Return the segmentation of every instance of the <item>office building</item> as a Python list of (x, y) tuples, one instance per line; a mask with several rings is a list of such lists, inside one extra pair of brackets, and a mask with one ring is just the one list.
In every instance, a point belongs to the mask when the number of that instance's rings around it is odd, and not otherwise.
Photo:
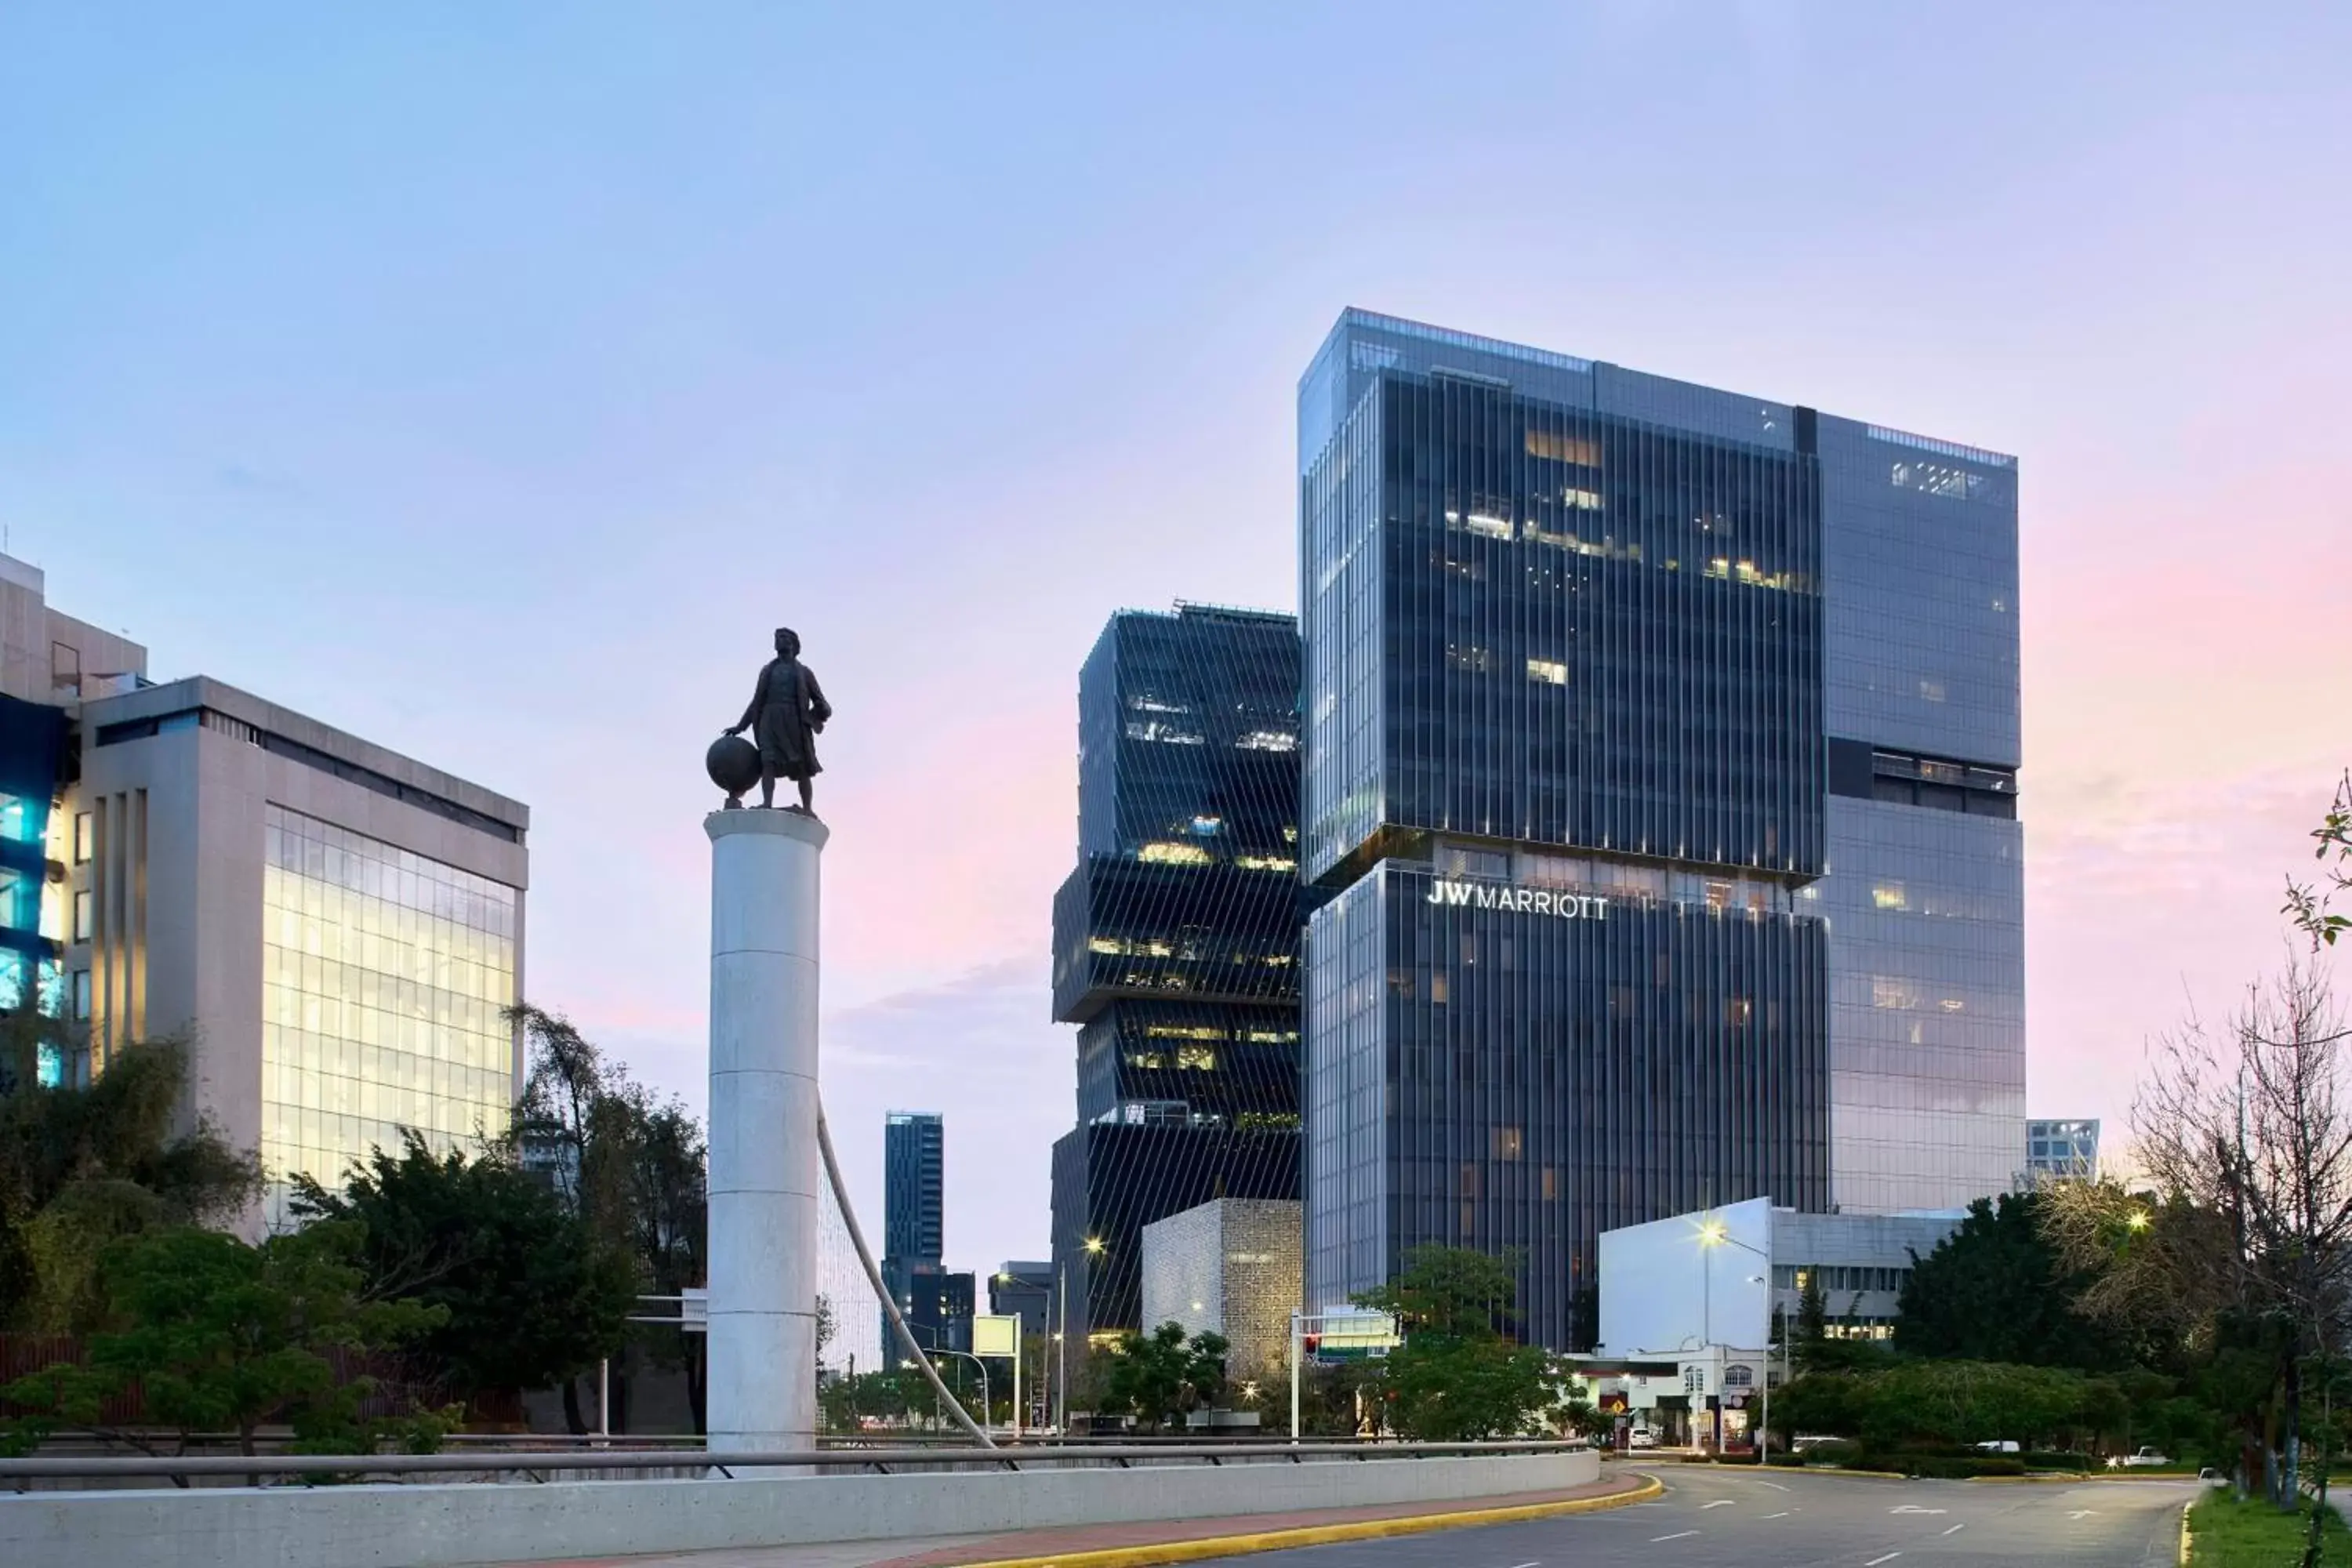
[[(941, 1115), (893, 1110), (886, 1115), (883, 1280), (919, 1339), (929, 1347), (941, 1320), (944, 1213), (944, 1126)], [(902, 1360), (901, 1348), (886, 1323), (880, 1335), (884, 1365), (896, 1367)], [(968, 1319), (971, 1300), (968, 1277), (962, 1304)]]
[(1067, 1275), (1070, 1333), (1100, 1337), (1140, 1326), (1141, 1229), (1152, 1221), (1217, 1197), (1296, 1199), (1298, 1192), (1297, 635), (1291, 616), (1181, 603), (1171, 614), (1124, 611), (1112, 617), (1080, 670), (1078, 862), (1054, 905), (1053, 1016), (1077, 1027), (1077, 1124), (1053, 1150), (1053, 1245), (1057, 1289)]
[(2100, 1121), (2091, 1120), (2032, 1120), (2026, 1122), (2026, 1166), (2017, 1184), (2025, 1190), (2052, 1180), (2091, 1180), (2099, 1173)]
[(1755, 1196), (1809, 1211), (1952, 1205), (2003, 1185), (2022, 1117), (2021, 961), (2015, 786), (2014, 463), (1999, 456), (1571, 357), (1349, 310), (1300, 383), (1302, 621), (1307, 681), (1303, 866), (1316, 907), (1307, 933), (1308, 1300), (1331, 1305), (1392, 1275), (1412, 1246), (1433, 1242), (1520, 1253), (1523, 1332), (1553, 1346), (1591, 1342), (1600, 1232)]
[(894, 1111), (887, 1114), (885, 1135), (885, 1256), (938, 1260), (943, 1256), (944, 1124), (939, 1114)]
[[(974, 1277), (970, 1271), (948, 1271), (932, 1260), (902, 1261), (894, 1281), (903, 1316), (915, 1341), (927, 1351), (971, 1352), (971, 1321), (975, 1303)], [(887, 1368), (901, 1365), (907, 1360), (895, 1334), (886, 1335), (882, 1364)]]
[(1616, 1356), (1672, 1352), (1676, 1347), (1725, 1346), (1756, 1352), (1778, 1337), (1779, 1320), (1796, 1321), (1805, 1291), (1818, 1287), (1832, 1336), (1889, 1338), (1914, 1258), (1928, 1257), (1967, 1218), (1965, 1210), (1902, 1215), (1804, 1214), (1758, 1199), (1604, 1232), (1600, 1240), (1601, 1351)]
[[(438, 1149), (505, 1133), (520, 1079), (519, 1034), (506, 1013), (520, 994), (529, 813), (520, 804), (205, 677), (152, 683), (142, 649), (47, 610), (40, 574), (12, 561), (2, 572), (9, 698), (21, 704), (46, 665), (49, 691), (31, 700), (61, 712), (67, 727), (52, 797), (51, 853), (65, 915), (53, 939), (61, 1008), (79, 1026), (87, 1047), (43, 1069), (58, 1079), (87, 1080), (131, 1041), (179, 1034), (194, 1043), (191, 1113), (209, 1113), (236, 1146), (257, 1148), (277, 1203), (295, 1172), (333, 1182), (352, 1162), (415, 1129)], [(36, 658), (21, 656), (38, 609), (51, 645)]]
[(1213, 1331), (1227, 1340), (1226, 1372), (1233, 1383), (1273, 1382), (1287, 1375), (1291, 1315), (1300, 1302), (1302, 1215), (1297, 1201), (1218, 1199), (1148, 1224), (1142, 1231), (1142, 1323), (1147, 1330), (1170, 1321), (1179, 1322), (1190, 1335)]
[(1018, 1317), (1022, 1337), (1045, 1336), (1054, 1331), (1053, 1298), (1055, 1280), (1051, 1261), (1007, 1260), (989, 1278), (988, 1295), (991, 1314)]

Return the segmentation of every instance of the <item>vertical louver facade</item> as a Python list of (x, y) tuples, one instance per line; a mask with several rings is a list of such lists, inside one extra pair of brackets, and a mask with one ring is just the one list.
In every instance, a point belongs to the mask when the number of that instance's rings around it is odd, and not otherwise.
[(1077, 1026), (1076, 1125), (1053, 1151), (1053, 1236), (1057, 1294), (1066, 1279), (1070, 1332), (1099, 1335), (1140, 1326), (1140, 1244), (1143, 1226), (1217, 1196), (1296, 1199), (1299, 1194), (1298, 637), (1292, 616), (1182, 604), (1171, 614), (1122, 612), (1112, 618), (1080, 672), (1079, 861), (1054, 901), (1053, 1010), (1056, 1021)]

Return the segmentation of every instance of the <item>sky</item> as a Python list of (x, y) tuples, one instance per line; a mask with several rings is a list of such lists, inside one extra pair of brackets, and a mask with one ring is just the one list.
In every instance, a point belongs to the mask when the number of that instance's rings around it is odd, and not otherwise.
[(881, 1113), (947, 1113), (949, 1260), (977, 1269), (1046, 1253), (1048, 1147), (1074, 1119), (1073, 1033), (1048, 1019), (1049, 901), (1074, 858), (1076, 670), (1111, 611), (1186, 599), (1295, 608), (1295, 380), (1341, 308), (1356, 304), (2020, 455), (2031, 1113), (2125, 1119), (2148, 1039), (2232, 998), (2283, 953), (2282, 889), (2351, 753), (2352, 529), (2352, 9), (2324, 5), (1393, 4), (1262, 6), (17, 6), (0, 11), (0, 544), (47, 571), (53, 605), (145, 642), (159, 678), (205, 672), (530, 803), (533, 815), (526, 986), (658, 1088), (703, 1103), (708, 911), (702, 748), (740, 712), (774, 625), (795, 626), (839, 715), (825, 735), (824, 1089), (859, 1209), (878, 1230)]

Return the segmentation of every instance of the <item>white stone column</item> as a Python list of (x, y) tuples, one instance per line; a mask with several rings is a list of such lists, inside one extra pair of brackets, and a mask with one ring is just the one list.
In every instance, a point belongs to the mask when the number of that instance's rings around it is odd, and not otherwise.
[(820, 858), (829, 830), (814, 817), (786, 810), (737, 809), (709, 813), (705, 826), (713, 845), (709, 1135), (708, 1444), (712, 1450), (795, 1450), (815, 1447), (815, 1305), (822, 1163), (817, 1134)]

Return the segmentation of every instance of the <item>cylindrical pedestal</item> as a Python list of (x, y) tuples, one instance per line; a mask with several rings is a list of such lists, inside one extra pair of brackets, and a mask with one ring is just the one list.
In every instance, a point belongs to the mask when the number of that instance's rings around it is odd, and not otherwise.
[(738, 809), (709, 813), (705, 826), (713, 843), (709, 1136), (708, 1443), (712, 1450), (805, 1450), (815, 1447), (817, 1245), (822, 1169), (817, 1132), (820, 856), (829, 830), (811, 816), (782, 810)]

